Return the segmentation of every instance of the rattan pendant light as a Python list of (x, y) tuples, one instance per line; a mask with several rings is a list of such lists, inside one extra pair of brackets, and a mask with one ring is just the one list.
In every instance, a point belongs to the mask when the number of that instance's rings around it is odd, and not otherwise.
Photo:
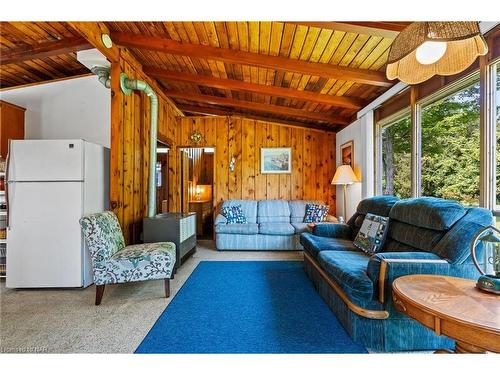
[(404, 29), (393, 42), (390, 51), (386, 73), (389, 80), (398, 79), (408, 84), (416, 84), (424, 81), (435, 75), (451, 75), (456, 74), (464, 70), (472, 64), (478, 56), (485, 55), (488, 51), (487, 45), (481, 34), (478, 22), (414, 22)]

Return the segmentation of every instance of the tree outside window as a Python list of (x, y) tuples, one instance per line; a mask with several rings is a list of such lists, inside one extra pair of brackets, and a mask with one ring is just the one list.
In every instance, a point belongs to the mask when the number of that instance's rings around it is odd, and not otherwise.
[(381, 132), (382, 150), (382, 193), (385, 195), (393, 195), (402, 198), (407, 198), (411, 196), (411, 121), (408, 115), (393, 122), (382, 128)]
[(422, 108), (421, 115), (422, 136), (421, 143), (421, 191), (423, 196), (432, 196), (456, 200), (465, 205), (479, 206), (480, 160), (480, 137), (479, 133), (480, 125), (479, 82)]

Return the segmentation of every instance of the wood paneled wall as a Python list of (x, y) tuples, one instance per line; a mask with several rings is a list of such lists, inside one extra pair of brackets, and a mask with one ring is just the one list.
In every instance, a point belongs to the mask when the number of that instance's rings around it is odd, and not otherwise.
[[(335, 170), (335, 133), (289, 126), (281, 124), (235, 117), (184, 117), (178, 119), (178, 130), (177, 147), (215, 147), (214, 196), (216, 205), (227, 199), (316, 199), (328, 203), (331, 208), (331, 213), (335, 213), (335, 189), (330, 183)], [(260, 174), (260, 151), (261, 147), (292, 147), (292, 174)], [(188, 137), (197, 129), (203, 136), (202, 142), (194, 146)], [(230, 171), (229, 164), (233, 155), (235, 159), (235, 171)]]
[[(141, 64), (133, 57), (127, 49), (114, 46), (108, 49), (102, 43), (101, 34), (110, 32), (105, 23), (71, 22), (71, 26), (103, 53), (111, 62), (112, 103), (111, 108), (111, 171), (110, 200), (112, 208), (119, 218), (127, 244), (139, 242), (142, 222), (147, 210), (147, 197), (149, 134), (149, 100), (144, 94), (136, 92), (126, 97), (119, 88), (120, 73), (125, 72), (130, 79), (141, 79), (151, 85), (159, 97), (159, 111), (158, 138), (172, 148), (168, 156), (169, 172), (168, 211), (181, 211), (181, 176), (180, 147), (215, 147), (214, 194), (216, 205), (227, 199), (319, 199), (331, 205), (331, 212), (335, 213), (335, 189), (329, 184), (335, 169), (335, 133), (293, 127), (280, 124), (237, 117), (185, 117), (162, 92), (159, 86), (143, 72)], [(292, 173), (285, 175), (260, 174), (260, 151), (261, 147), (292, 147)], [(195, 130), (199, 130), (204, 137), (201, 144), (195, 145), (190, 142), (189, 135)], [(229, 171), (229, 161), (233, 155), (236, 162), (234, 171)]]
[[(110, 167), (111, 173), (110, 195), (111, 207), (120, 220), (127, 243), (135, 243), (139, 241), (142, 227), (142, 219), (147, 215), (147, 200), (149, 165), (150, 110), (149, 99), (145, 94), (135, 91), (129, 96), (124, 95), (119, 88), (119, 79), (120, 73), (125, 72), (130, 79), (141, 79), (151, 84), (151, 80), (143, 74), (142, 70), (125, 58), (121, 58), (118, 62), (112, 64), (111, 80), (112, 84), (111, 163)], [(174, 105), (156, 89), (159, 102), (158, 134), (161, 139), (168, 142), (168, 137), (174, 135), (178, 117), (180, 113)], [(169, 160), (169, 179), (175, 176), (175, 167), (177, 163), (177, 153), (169, 153)], [(175, 196), (176, 184), (169, 183), (169, 195)]]

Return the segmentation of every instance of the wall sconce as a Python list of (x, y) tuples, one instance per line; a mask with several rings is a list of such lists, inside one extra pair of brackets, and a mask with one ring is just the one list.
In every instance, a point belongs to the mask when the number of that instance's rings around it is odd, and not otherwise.
[(235, 162), (236, 160), (233, 154), (230, 159), (229, 166), (229, 170), (232, 172), (234, 172), (235, 168)]

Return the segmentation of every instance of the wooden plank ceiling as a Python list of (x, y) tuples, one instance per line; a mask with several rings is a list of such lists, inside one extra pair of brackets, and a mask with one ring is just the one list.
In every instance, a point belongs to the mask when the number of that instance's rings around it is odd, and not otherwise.
[[(186, 114), (221, 115), (237, 114), (254, 118), (286, 122), (307, 127), (313, 125), (334, 128), (348, 124), (359, 109), (388, 89), (393, 83), (385, 79), (385, 66), (390, 46), (395, 36), (409, 23), (403, 22), (107, 22), (114, 43), (129, 48), (143, 66), (146, 73), (157, 80), (166, 93)], [(75, 52), (92, 47), (64, 22), (0, 22), (0, 87), (4, 88), (89, 73), (86, 69), (76, 61)]]

